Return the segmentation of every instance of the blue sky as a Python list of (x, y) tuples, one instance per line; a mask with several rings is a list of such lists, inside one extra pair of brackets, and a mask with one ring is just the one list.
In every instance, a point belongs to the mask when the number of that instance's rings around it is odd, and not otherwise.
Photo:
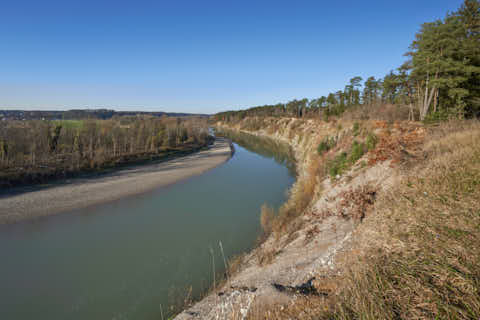
[(3, 0), (0, 12), (0, 108), (42, 110), (106, 107), (118, 110), (158, 110), (184, 112), (207, 113), (286, 101), (296, 98), (315, 98), (343, 88), (350, 78), (356, 75), (381, 77), (404, 62), (404, 55), (421, 23), (443, 18), (448, 11), (454, 11), (462, 4), (461, 0), (348, 1), (249, 1), (188, 1), (184, 0), (166, 1), (90, 1), (11, 1)]

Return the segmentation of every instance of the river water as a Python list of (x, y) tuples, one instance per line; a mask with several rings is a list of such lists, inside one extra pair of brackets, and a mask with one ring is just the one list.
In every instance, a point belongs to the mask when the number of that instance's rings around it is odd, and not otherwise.
[(293, 167), (281, 146), (264, 140), (244, 136), (234, 137), (236, 153), (228, 162), (199, 176), (145, 194), (129, 197), (110, 203), (45, 218), (8, 225), (0, 226), (0, 319), (161, 319), (161, 312), (165, 315), (191, 291), (191, 297), (196, 298), (212, 284), (212, 263), (216, 268), (216, 272), (222, 272), (224, 263), (219, 246), (220, 241), (227, 259), (252, 248), (261, 231), (259, 224), (260, 207), (264, 203), (277, 207), (286, 200), (286, 192), (294, 181)]

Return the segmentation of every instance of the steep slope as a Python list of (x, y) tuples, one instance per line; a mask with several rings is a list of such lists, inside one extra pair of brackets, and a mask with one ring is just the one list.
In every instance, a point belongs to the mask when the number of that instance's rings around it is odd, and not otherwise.
[[(359, 123), (345, 121), (328, 123), (312, 120), (265, 118), (248, 118), (234, 125), (218, 123), (219, 128), (242, 131), (271, 138), (289, 143), (293, 148), (297, 162), (298, 178), (290, 193), (289, 201), (273, 216), (268, 208), (263, 209), (261, 222), (268, 236), (260, 246), (243, 257), (237, 272), (205, 299), (179, 315), (176, 319), (218, 319), (311, 318), (339, 316), (347, 318), (360, 316), (370, 318), (394, 318), (386, 306), (382, 313), (368, 313), (364, 310), (352, 311), (350, 304), (356, 305), (354, 287), (364, 281), (358, 273), (359, 268), (373, 268), (366, 257), (377, 258), (386, 251), (384, 246), (396, 236), (383, 234), (387, 227), (394, 230), (394, 224), (384, 225), (392, 217), (383, 213), (392, 203), (391, 197), (403, 186), (405, 181), (412, 178), (408, 171), (416, 172), (427, 164), (434, 162), (438, 154), (428, 155), (430, 149), (441, 148), (451, 151), (454, 145), (432, 146), (439, 131), (445, 136), (464, 134), (464, 148), (472, 148), (473, 141), (468, 134), (480, 136), (479, 124), (457, 124), (450, 129), (424, 128), (421, 124), (408, 122), (394, 123), (367, 121)], [(479, 309), (472, 297), (473, 305), (469, 307), (473, 315)], [(359, 294), (366, 295), (362, 286), (356, 290)], [(372, 298), (371, 304), (380, 303)], [(352, 275), (356, 275), (358, 279), (352, 280)], [(408, 308), (407, 302), (402, 308)]]

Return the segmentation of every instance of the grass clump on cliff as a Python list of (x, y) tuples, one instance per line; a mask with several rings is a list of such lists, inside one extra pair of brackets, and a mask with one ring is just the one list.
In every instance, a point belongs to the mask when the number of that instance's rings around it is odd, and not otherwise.
[(263, 204), (261, 208), (260, 222), (265, 235), (269, 235), (271, 233), (273, 226), (273, 222), (275, 218), (275, 212), (274, 208), (270, 207), (266, 204)]
[(272, 208), (264, 204), (261, 209), (260, 222), (265, 236), (267, 236), (273, 233), (277, 239), (286, 234), (290, 235), (300, 228), (300, 223), (296, 218), (302, 215), (311, 202), (318, 187), (318, 174), (323, 168), (318, 165), (322, 162), (313, 162), (309, 169), (310, 173), (308, 179), (300, 181), (289, 191), (289, 200), (279, 208), (277, 212)]
[(349, 152), (342, 152), (336, 155), (332, 160), (328, 161), (327, 165), (328, 171), (331, 177), (335, 177), (338, 175), (340, 175), (346, 171), (354, 164), (365, 154), (368, 149), (367, 144), (356, 142), (358, 141), (353, 141), (351, 148)]
[(341, 152), (343, 153), (338, 154), (333, 160), (329, 161), (327, 165), (329, 173), (331, 177), (335, 177), (338, 175), (342, 174), (347, 168), (347, 164), (348, 156), (346, 152)]
[(328, 137), (328, 136), (321, 141), (317, 148), (317, 151), (319, 155), (321, 155), (328, 151), (336, 146), (336, 139), (332, 137)]
[(353, 136), (358, 136), (360, 132), (359, 133), (360, 129), (360, 124), (357, 122), (355, 122), (353, 126), (353, 131), (352, 129), (353, 133), (352, 131)]
[(361, 143), (356, 142), (358, 141), (353, 141), (353, 142), (350, 154), (348, 159), (350, 164), (354, 164), (358, 160), (365, 154), (366, 148), (365, 144)]
[(369, 151), (374, 149), (378, 141), (378, 139), (376, 135), (370, 132), (367, 136), (366, 138), (366, 142), (365, 142), (367, 150)]

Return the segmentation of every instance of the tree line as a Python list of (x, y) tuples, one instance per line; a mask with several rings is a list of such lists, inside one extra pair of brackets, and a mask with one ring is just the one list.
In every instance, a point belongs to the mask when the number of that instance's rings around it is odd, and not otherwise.
[(380, 80), (372, 76), (364, 80), (361, 76), (352, 77), (343, 89), (315, 99), (296, 99), (288, 102), (254, 107), (245, 110), (221, 112), (215, 115), (215, 120), (234, 121), (250, 116), (322, 117), (337, 116), (354, 107), (370, 107), (389, 104), (408, 110), (408, 120), (417, 120), (475, 117), (480, 115), (480, 0), (466, 0), (457, 11), (447, 14), (445, 18), (423, 24), (405, 55), (409, 59), (395, 70), (391, 71)]
[(207, 115), (182, 113), (178, 113), (157, 111), (153, 112), (145, 111), (117, 111), (109, 109), (72, 109), (63, 111), (59, 110), (0, 110), (0, 119), (11, 120), (68, 120), (91, 119), (107, 120), (114, 117), (129, 116), (151, 116), (160, 117), (164, 116), (175, 117), (207, 117)]
[(196, 149), (207, 145), (211, 138), (208, 133), (207, 119), (203, 118), (141, 117), (118, 117), (108, 120), (98, 120), (44, 121), (40, 120), (20, 121), (0, 121), (0, 177), (4, 185), (15, 184), (15, 180), (34, 180), (43, 176), (56, 176), (71, 172), (115, 166), (116, 164), (145, 159), (157, 158), (180, 151), (187, 151)]

